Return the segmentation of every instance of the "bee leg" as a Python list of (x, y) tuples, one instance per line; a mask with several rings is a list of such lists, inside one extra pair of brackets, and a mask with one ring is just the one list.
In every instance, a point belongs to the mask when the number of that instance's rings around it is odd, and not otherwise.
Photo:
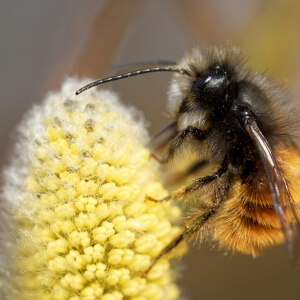
[(145, 200), (148, 201), (157, 202), (161, 202), (171, 200), (171, 196), (169, 195), (165, 197), (160, 199), (156, 199), (151, 197), (147, 195), (145, 195)]
[(185, 171), (176, 173), (169, 176), (167, 178), (165, 181), (166, 184), (173, 184), (182, 180), (188, 176), (192, 174), (208, 164), (208, 161), (206, 160), (199, 160)]
[(190, 237), (194, 234), (198, 232), (203, 226), (216, 212), (220, 206), (221, 201), (219, 201), (213, 205), (210, 210), (204, 213), (199, 216), (194, 217), (190, 223), (182, 233), (178, 236), (168, 245), (155, 257), (151, 264), (145, 272), (145, 275), (147, 275), (157, 262), (157, 261), (172, 250), (183, 240)]
[[(159, 133), (151, 139), (150, 144), (150, 148), (152, 151), (152, 153), (157, 151), (161, 151), (178, 133), (177, 128), (177, 123), (178, 122), (174, 121), (165, 128)], [(155, 154), (154, 157), (156, 156)]]
[(200, 178), (198, 178), (192, 181), (189, 185), (179, 189), (173, 192), (169, 195), (161, 199), (155, 199), (147, 195), (145, 196), (145, 200), (147, 200), (155, 202), (161, 202), (171, 200), (180, 200), (184, 198), (189, 194), (216, 180), (219, 178), (227, 171), (228, 167), (228, 163), (227, 156), (218, 170), (211, 175)]
[(206, 185), (218, 179), (227, 171), (228, 167), (228, 161), (226, 157), (225, 159), (220, 167), (212, 174), (201, 178), (197, 178), (190, 183), (190, 184), (175, 191), (171, 193), (170, 198), (170, 199), (175, 200), (179, 199), (178, 200), (182, 199), (188, 195), (189, 194), (195, 191), (200, 189)]
[(156, 256), (148, 268), (144, 273), (146, 275), (147, 275), (157, 262), (159, 259), (168, 253), (173, 249), (184, 239), (185, 233), (187, 231), (184, 231), (178, 236), (168, 245)]
[(184, 141), (185, 141), (189, 134), (192, 134), (193, 137), (199, 141), (204, 140), (208, 137), (211, 131), (209, 130), (201, 130), (197, 128), (192, 126), (188, 126), (188, 127), (177, 134), (172, 140), (169, 148), (163, 157), (159, 159), (155, 154), (152, 154), (152, 158), (153, 157), (159, 162), (163, 164), (167, 163), (174, 155), (176, 151), (177, 150), (178, 150)]

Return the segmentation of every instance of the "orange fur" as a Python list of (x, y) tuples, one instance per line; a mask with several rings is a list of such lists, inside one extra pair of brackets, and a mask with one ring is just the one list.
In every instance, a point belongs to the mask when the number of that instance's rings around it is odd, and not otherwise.
[[(220, 247), (230, 250), (250, 254), (255, 257), (260, 254), (262, 250), (269, 247), (283, 242), (283, 235), (281, 231), (279, 221), (273, 206), (267, 179), (262, 165), (258, 164), (260, 169), (252, 179), (244, 185), (239, 182), (234, 185), (228, 198), (223, 204), (211, 224), (214, 229), (213, 233), (213, 237), (218, 243)], [(274, 153), (282, 172), (287, 180), (290, 192), (295, 202), (300, 204), (300, 156), (297, 148), (289, 148), (285, 149), (281, 149), (276, 149)]]

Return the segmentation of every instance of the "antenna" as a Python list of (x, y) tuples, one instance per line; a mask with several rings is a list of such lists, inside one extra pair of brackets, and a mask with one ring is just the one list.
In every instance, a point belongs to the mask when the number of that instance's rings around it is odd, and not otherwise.
[[(120, 64), (113, 65), (112, 69), (117, 70), (118, 73), (123, 73), (128, 72), (125, 70), (129, 68), (134, 69), (132, 68), (138, 69), (154, 67), (167, 66), (176, 66), (178, 62), (171, 60), (164, 59), (160, 59), (158, 60), (141, 61), (139, 62), (137, 61), (128, 63)], [(120, 71), (120, 70), (124, 70), (125, 71)]]
[(148, 73), (157, 72), (177, 72), (181, 74), (190, 76), (190, 75), (186, 70), (179, 68), (173, 67), (167, 66), (169, 67), (161, 66), (159, 67), (155, 67), (142, 69), (130, 72), (117, 75), (101, 79), (93, 82), (81, 88), (77, 91), (76, 90), (76, 95), (77, 95), (89, 89), (98, 85), (112, 81), (115, 81), (121, 79), (139, 75)]

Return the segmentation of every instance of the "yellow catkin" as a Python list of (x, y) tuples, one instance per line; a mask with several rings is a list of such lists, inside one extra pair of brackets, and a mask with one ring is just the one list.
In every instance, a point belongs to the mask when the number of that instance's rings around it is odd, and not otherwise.
[[(146, 148), (147, 134), (141, 121), (134, 121), (133, 112), (121, 106), (112, 92), (91, 90), (77, 97), (74, 92), (85, 83), (70, 78), (63, 86), (61, 92), (50, 94), (43, 104), (34, 108), (20, 126), (20, 137), (12, 165), (5, 174), (4, 201), (11, 212), (7, 223), (11, 240), (7, 242), (1, 261), (2, 275), (1, 279), (2, 299), (30, 299), (83, 300), (104, 299), (108, 300), (129, 299), (176, 299), (179, 294), (178, 288), (174, 282), (174, 275), (167, 257), (161, 258), (148, 275), (144, 278), (143, 273), (157, 254), (180, 232), (180, 227), (172, 225), (180, 216), (180, 210), (169, 203), (154, 203), (145, 201), (145, 193), (157, 198), (162, 198), (167, 194), (159, 181), (157, 172)], [(185, 252), (185, 243), (176, 249), (173, 254), (178, 256)]]

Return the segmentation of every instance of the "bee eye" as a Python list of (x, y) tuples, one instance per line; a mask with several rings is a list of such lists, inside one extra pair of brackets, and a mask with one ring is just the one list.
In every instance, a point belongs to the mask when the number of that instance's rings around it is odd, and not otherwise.
[(201, 75), (201, 77), (193, 82), (190, 88), (190, 91), (201, 91), (213, 89), (213, 90), (222, 89), (226, 86), (228, 77), (225, 69), (224, 66), (220, 65), (216, 65), (214, 66), (209, 68), (206, 72)]

